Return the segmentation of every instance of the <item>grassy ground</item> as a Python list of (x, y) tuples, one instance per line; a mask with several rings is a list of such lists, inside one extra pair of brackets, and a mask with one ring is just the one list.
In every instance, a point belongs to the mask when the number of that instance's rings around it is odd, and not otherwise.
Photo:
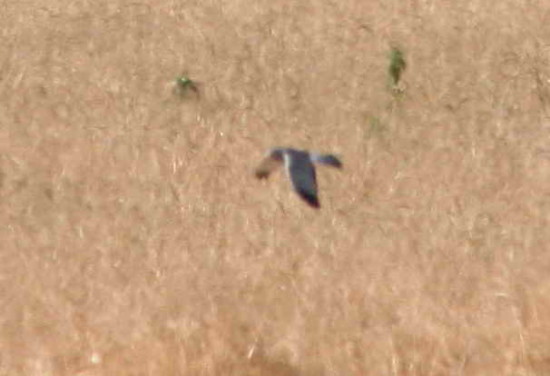
[[(0, 240), (0, 375), (550, 375), (550, 6), (546, 0), (461, 1), (291, 1), (61, 1), (2, 2), (0, 16)], [(250, 173), (267, 148), (278, 144), (338, 153), (346, 166), (342, 172), (319, 168), (321, 211), (313, 211), (298, 199), (281, 173), (262, 183)], [(389, 54), (393, 46), (403, 51), (407, 64), (398, 94), (388, 89)], [(173, 84), (182, 74), (200, 82), (200, 94), (177, 94)]]

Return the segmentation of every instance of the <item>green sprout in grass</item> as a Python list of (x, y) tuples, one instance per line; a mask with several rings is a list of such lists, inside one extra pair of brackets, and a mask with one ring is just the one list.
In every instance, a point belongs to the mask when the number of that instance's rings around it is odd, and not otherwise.
[(197, 83), (189, 78), (190, 77), (184, 76), (183, 75), (176, 78), (176, 88), (180, 96), (184, 96), (191, 91), (195, 93), (197, 95), (199, 95), (199, 92)]
[(393, 47), (390, 52), (389, 57), (390, 61), (388, 71), (391, 85), (394, 90), (397, 90), (398, 85), (401, 77), (407, 65), (404, 56), (403, 52), (399, 49), (395, 47)]

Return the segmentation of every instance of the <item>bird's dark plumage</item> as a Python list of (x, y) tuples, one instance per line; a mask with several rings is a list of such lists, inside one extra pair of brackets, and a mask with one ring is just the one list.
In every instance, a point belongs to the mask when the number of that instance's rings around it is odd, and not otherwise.
[(319, 154), (306, 151), (288, 148), (275, 148), (270, 150), (268, 154), (256, 169), (255, 174), (257, 178), (262, 179), (267, 178), (271, 172), (284, 163), (288, 175), (294, 189), (303, 200), (309, 205), (314, 208), (320, 208), (320, 205), (317, 193), (317, 185), (315, 168), (314, 163), (318, 163), (323, 164), (337, 168), (342, 168), (342, 164), (340, 160), (334, 156), (329, 154)]

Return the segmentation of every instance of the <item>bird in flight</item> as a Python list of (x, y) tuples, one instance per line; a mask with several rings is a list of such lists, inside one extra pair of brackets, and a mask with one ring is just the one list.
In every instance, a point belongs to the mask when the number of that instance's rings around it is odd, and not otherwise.
[(259, 179), (266, 179), (275, 169), (284, 164), (288, 176), (294, 189), (303, 200), (312, 207), (317, 209), (320, 208), (317, 192), (316, 173), (314, 163), (322, 164), (337, 168), (342, 168), (342, 164), (340, 160), (334, 156), (329, 154), (322, 154), (289, 148), (284, 148), (278, 147), (270, 150), (259, 165), (255, 170), (255, 176)]

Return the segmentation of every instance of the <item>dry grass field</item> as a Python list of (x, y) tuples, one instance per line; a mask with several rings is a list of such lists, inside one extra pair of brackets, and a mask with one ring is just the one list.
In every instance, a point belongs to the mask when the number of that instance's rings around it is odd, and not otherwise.
[[(547, 0), (387, 1), (332, 0), (70, 1), (0, 1), (0, 375), (264, 375), (293, 376), (390, 375), (550, 375), (550, 4)], [(281, 171), (267, 181), (257, 181), (251, 172), (268, 147), (283, 145), (337, 153), (345, 164), (342, 171), (319, 167), (321, 211), (313, 210), (298, 199)], [(408, 65), (397, 93), (388, 89), (388, 55), (393, 46), (403, 50)], [(200, 95), (177, 92), (174, 82), (183, 74), (200, 83)]]

